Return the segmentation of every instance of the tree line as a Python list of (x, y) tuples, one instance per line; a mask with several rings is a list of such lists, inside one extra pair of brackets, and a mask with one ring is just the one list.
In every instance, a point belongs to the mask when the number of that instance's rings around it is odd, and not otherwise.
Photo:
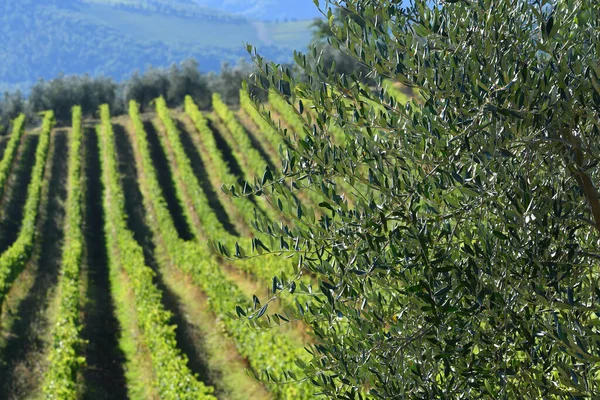
[(68, 122), (71, 117), (71, 107), (80, 104), (84, 117), (94, 117), (101, 104), (108, 104), (115, 115), (127, 113), (127, 105), (132, 99), (139, 103), (144, 112), (155, 98), (163, 96), (171, 108), (182, 105), (186, 95), (190, 95), (202, 109), (210, 106), (213, 93), (219, 93), (226, 103), (236, 105), (239, 101), (239, 89), (243, 80), (252, 69), (251, 65), (242, 61), (236, 66), (224, 64), (219, 74), (212, 72), (205, 74), (200, 72), (196, 59), (188, 59), (179, 64), (174, 64), (167, 68), (150, 68), (143, 72), (135, 71), (129, 79), (118, 83), (112, 79), (102, 76), (94, 77), (87, 75), (61, 75), (51, 80), (40, 79), (31, 89), (27, 97), (21, 91), (5, 92), (0, 101), (0, 125), (5, 127), (21, 113), (25, 113), (30, 119), (37, 119), (37, 114), (45, 110), (54, 110), (57, 122)]
[[(126, 113), (129, 102), (133, 100), (140, 104), (141, 112), (145, 111), (154, 99), (161, 96), (165, 98), (169, 107), (177, 107), (182, 105), (186, 95), (190, 95), (201, 109), (210, 107), (213, 93), (218, 93), (224, 102), (230, 105), (239, 105), (239, 90), (243, 81), (250, 74), (256, 73), (254, 66), (242, 59), (234, 66), (224, 63), (220, 72), (201, 73), (197, 59), (191, 58), (165, 68), (150, 67), (144, 72), (136, 71), (126, 80), (119, 82), (105, 76), (75, 75), (62, 74), (51, 80), (40, 79), (32, 87), (27, 96), (19, 90), (4, 93), (0, 98), (0, 133), (21, 113), (25, 113), (29, 119), (38, 119), (37, 114), (46, 110), (53, 110), (58, 123), (70, 121), (72, 107), (77, 105), (81, 106), (83, 117), (94, 117), (101, 104), (109, 104), (113, 115), (121, 115)], [(374, 84), (366, 69), (355, 59), (329, 44), (326, 39), (331, 34), (327, 21), (315, 20), (311, 46), (318, 50), (309, 57), (312, 64), (321, 62), (325, 70), (336, 75), (346, 75), (357, 74), (360, 80), (367, 83)], [(299, 81), (307, 82), (310, 78), (295, 64), (283, 65), (290, 69)], [(264, 91), (256, 90), (250, 81), (252, 93), (264, 102), (267, 96)], [(336, 20), (342, 20), (345, 16), (342, 9), (337, 9)], [(269, 82), (262, 82), (268, 86)]]

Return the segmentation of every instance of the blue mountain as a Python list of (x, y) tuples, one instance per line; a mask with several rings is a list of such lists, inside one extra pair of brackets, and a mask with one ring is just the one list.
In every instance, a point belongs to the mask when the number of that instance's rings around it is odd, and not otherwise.
[(256, 45), (264, 56), (278, 62), (290, 61), (294, 49), (304, 50), (310, 41), (312, 18), (320, 15), (311, 0), (294, 1), (280, 0), (10, 0), (0, 0), (0, 36), (3, 42), (0, 48), (0, 90), (20, 88), (25, 90), (40, 78), (49, 79), (60, 73), (103, 75), (119, 80), (127, 77), (135, 70), (152, 66), (163, 67), (190, 57), (198, 59), (202, 71), (217, 71), (224, 62), (235, 63), (241, 58), (248, 57), (244, 43)]
[(193, 0), (196, 4), (216, 9), (237, 15), (241, 15), (252, 19), (267, 20), (276, 20), (295, 19), (300, 20), (318, 18), (323, 17), (314, 4), (313, 0)]

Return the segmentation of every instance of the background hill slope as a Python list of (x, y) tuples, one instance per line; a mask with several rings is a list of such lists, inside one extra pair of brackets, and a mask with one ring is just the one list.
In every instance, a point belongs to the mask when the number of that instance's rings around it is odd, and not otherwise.
[[(293, 49), (304, 49), (310, 41), (312, 20), (272, 21), (253, 19), (248, 17), (264, 15), (271, 1), (224, 1), (219, 8), (210, 8), (221, 3), (210, 0), (5, 0), (0, 3), (0, 37), (3, 43), (0, 53), (3, 62), (0, 66), (0, 89), (27, 89), (39, 78), (49, 79), (60, 73), (104, 75), (120, 80), (130, 75), (133, 70), (145, 68), (149, 65), (164, 66), (191, 57), (198, 59), (202, 71), (218, 70), (223, 62), (233, 63), (247, 55), (242, 42), (248, 42), (259, 46), (263, 55), (280, 62), (290, 61)], [(271, 15), (283, 15), (282, 10), (287, 1), (276, 1)], [(309, 4), (302, 7), (316, 13), (316, 8)], [(231, 10), (239, 10), (235, 15)]]

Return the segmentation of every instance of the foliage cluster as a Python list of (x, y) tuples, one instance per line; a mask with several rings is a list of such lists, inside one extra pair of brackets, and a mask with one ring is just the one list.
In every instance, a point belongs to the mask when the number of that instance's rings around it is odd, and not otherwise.
[[(327, 67), (298, 52), (294, 58), (307, 79), (300, 82), (288, 69), (254, 55), (261, 72), (253, 82), (281, 92), (302, 122), (304, 135), (289, 141), (280, 175), (256, 185), (254, 193), (272, 192), (307, 224), (282, 229), (266, 223), (260, 229), (278, 239), (294, 241), (301, 248), (302, 268), (319, 279), (319, 296), (289, 318), (302, 318), (313, 327), (317, 343), (312, 349), (316, 358), (303, 369), (320, 389), (331, 397), (354, 398), (364, 391), (377, 398), (588, 398), (600, 393), (599, 262), (600, 201), (597, 193), (599, 149), (600, 69), (598, 64), (600, 3), (577, 0), (483, 0), (475, 2), (414, 0), (404, 7), (400, 2), (327, 1), (350, 16), (337, 23), (330, 17), (331, 44), (367, 69), (377, 88), (368, 91), (358, 73), (331, 74)], [(290, 188), (276, 183), (304, 176), (323, 197), (321, 217), (302, 211), (289, 200)], [(368, 189), (350, 210), (342, 202), (330, 177), (361, 183)], [(386, 90), (385, 78), (418, 90), (423, 100), (404, 105)], [(329, 133), (331, 120), (345, 130), (348, 139), (344, 147), (332, 144)], [(287, 132), (271, 120), (271, 126), (287, 138)], [(310, 114), (304, 107), (307, 101), (314, 107)]]

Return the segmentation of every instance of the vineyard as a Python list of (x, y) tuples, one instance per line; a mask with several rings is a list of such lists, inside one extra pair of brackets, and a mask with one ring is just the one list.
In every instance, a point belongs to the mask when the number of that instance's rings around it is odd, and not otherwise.
[[(258, 329), (233, 316), (267, 311), (259, 302), (270, 299), (272, 278), (281, 272), (293, 275), (296, 259), (278, 253), (234, 262), (214, 251), (217, 242), (221, 249), (266, 249), (252, 222), (257, 220), (282, 221), (282, 205), (275, 206), (268, 196), (230, 196), (240, 182), (249, 182), (282, 168), (279, 153), (286, 147), (283, 139), (254, 106), (247, 94), (241, 91), (241, 109), (233, 111), (215, 94), (212, 112), (200, 111), (190, 96), (182, 110), (170, 110), (162, 98), (156, 99), (154, 112), (141, 113), (137, 103), (130, 102), (128, 116), (112, 117), (108, 106), (101, 106), (98, 120), (83, 120), (80, 107), (73, 108), (71, 126), (58, 127), (51, 111), (44, 113), (42, 127), (29, 130), (22, 115), (1, 140), (0, 196), (0, 301), (2, 305), (0, 347), (0, 398), (104, 399), (310, 399), (316, 395), (310, 381), (302, 377), (300, 364), (310, 356), (303, 348), (311, 341), (307, 326), (300, 322), (285, 323), (278, 329)], [(301, 120), (288, 103), (273, 94), (267, 108), (275, 120), (298, 135), (304, 134)], [(298, 190), (299, 207), (318, 209), (321, 199), (315, 191)], [(284, 296), (270, 303), (270, 311), (301, 305)], [(262, 376), (289, 382), (282, 385), (266, 384), (254, 378)], [(337, 143), (345, 141), (343, 130), (331, 129)], [(348, 195), (353, 189), (343, 181), (339, 185)]]
[[(600, 18), (600, 2), (587, 0), (313, 1), (318, 20), (275, 22), (295, 10), (266, 0), (225, 2), (234, 14), (204, 13), (220, 3), (206, 0), (191, 8), (173, 8), (170, 1), (146, 0), (139, 11), (130, 1), (80, 0), (46, 6), (12, 0), (5, 8), (14, 49), (6, 53), (24, 68), (6, 68), (5, 87), (35, 63), (35, 77), (54, 74), (60, 60), (89, 73), (27, 83), (24, 91), (6, 92), (0, 99), (0, 400), (151, 400), (600, 399)], [(204, 55), (215, 61), (220, 46), (239, 31), (245, 45), (231, 44), (226, 59), (245, 52), (238, 65), (223, 63), (220, 74), (210, 73)], [(293, 63), (279, 62), (280, 42), (294, 40), (283, 26), (301, 27), (311, 44), (293, 52)], [(117, 83), (110, 78), (129, 65), (143, 65), (140, 55), (162, 61)], [(208, 53), (186, 52), (184, 46), (206, 43)], [(69, 45), (56, 47), (49, 38), (61, 38)], [(44, 56), (55, 63), (43, 69)]]

